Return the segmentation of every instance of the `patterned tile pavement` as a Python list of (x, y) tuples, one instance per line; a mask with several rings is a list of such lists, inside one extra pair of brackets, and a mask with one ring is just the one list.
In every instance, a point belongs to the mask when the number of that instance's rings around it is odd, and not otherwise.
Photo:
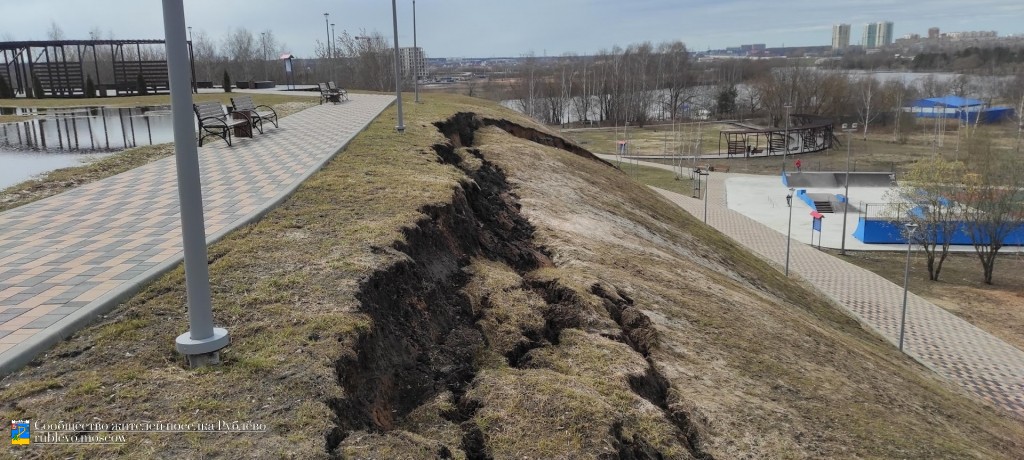
[[(142, 284), (182, 261), (175, 159), (170, 157), (53, 197), (0, 213), (0, 376), (10, 372), (136, 290)], [(281, 119), (279, 128), (271, 127), (253, 138), (234, 138), (234, 147), (210, 137), (199, 150), (207, 238), (210, 243), (274, 206), (328, 160), (396, 99), (392, 96), (352, 95), (351, 100), (341, 105), (324, 104)]]
[[(1010, 345), (939, 307), (913, 294), (909, 293), (904, 348), (907, 354), (939, 374), (994, 405), (1024, 417), (1024, 352)], [(853, 314), (858, 319), (895, 345), (898, 341), (903, 288), (873, 273), (793, 239), (791, 249), (789, 270), (807, 281)], [(711, 173), (707, 223), (766, 259), (783, 267), (785, 261), (786, 236), (727, 208), (725, 179), (736, 174)], [(656, 189), (661, 194), (698, 218), (703, 218), (704, 203), (691, 197)], [(643, 163), (648, 166), (670, 168), (664, 165)], [(613, 160), (615, 156), (602, 156)]]

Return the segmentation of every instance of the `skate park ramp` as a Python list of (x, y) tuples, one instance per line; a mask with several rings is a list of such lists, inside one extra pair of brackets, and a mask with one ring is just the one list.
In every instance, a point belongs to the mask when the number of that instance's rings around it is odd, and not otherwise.
[[(784, 177), (786, 185), (790, 187), (807, 188), (837, 188), (845, 186), (846, 172), (786, 172)], [(890, 172), (849, 172), (849, 185), (856, 187), (890, 187), (896, 185), (894, 175)]]

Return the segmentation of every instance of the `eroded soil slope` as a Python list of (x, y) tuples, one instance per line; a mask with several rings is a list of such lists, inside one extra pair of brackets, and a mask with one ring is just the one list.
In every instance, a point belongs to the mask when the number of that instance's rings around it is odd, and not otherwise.
[(506, 121), (462, 113), (438, 125), (450, 142), (434, 146), (441, 161), (459, 167), (467, 176), (450, 205), (412, 232), (419, 247), (399, 248), (416, 268), (385, 276), (422, 289), (418, 293), (402, 288), (388, 306), (366, 303), (367, 312), (387, 312), (369, 332), (359, 359), (338, 368), (348, 395), (339, 406), (335, 454), (348, 458), (422, 457), (491, 458), (736, 458), (881, 456), (886, 457), (1011, 457), (1021, 450), (1019, 424), (961, 396), (819, 298), (781, 277), (779, 273), (580, 149), (544, 133)]
[(172, 345), (187, 323), (183, 272), (179, 267), (21, 371), (0, 381), (0, 418), (46, 421), (164, 422), (256, 421), (269, 427), (263, 434), (131, 433), (125, 445), (36, 446), (0, 454), (48, 458), (455, 458), (459, 459), (668, 458), (1020, 458), (1023, 425), (958, 393), (822, 300), (588, 152), (506, 110), (478, 99), (424, 94), (424, 102), (408, 109), (405, 134), (394, 134), (395, 112), (389, 109), (337, 157), (258, 223), (236, 231), (209, 249), (215, 321), (232, 332), (220, 367), (188, 370)]

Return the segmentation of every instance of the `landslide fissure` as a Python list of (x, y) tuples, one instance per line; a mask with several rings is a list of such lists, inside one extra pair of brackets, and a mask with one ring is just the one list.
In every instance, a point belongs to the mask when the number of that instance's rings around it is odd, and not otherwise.
[[(464, 290), (474, 276), (468, 267), (478, 258), (499, 262), (524, 277), (521, 287), (547, 303), (540, 311), (545, 325), (539, 330), (522, 330), (525, 340), (504, 354), (510, 367), (521, 367), (532, 349), (558, 344), (560, 332), (566, 328), (582, 328), (579, 293), (554, 281), (536, 281), (525, 276), (538, 268), (552, 265), (546, 250), (534, 243), (534, 228), (520, 212), (520, 205), (503, 171), (472, 148), (476, 130), (492, 125), (521, 138), (602, 162), (586, 150), (540, 131), (503, 120), (480, 118), (471, 113), (459, 113), (435, 125), (448, 141), (432, 146), (440, 162), (460, 168), (467, 175), (453, 193), (450, 203), (422, 208), (423, 217), (413, 227), (403, 230), (404, 238), (382, 252), (391, 253), (395, 260), (363, 281), (357, 294), (361, 312), (372, 318), (371, 327), (360, 335), (351, 351), (336, 362), (338, 383), (343, 387), (345, 396), (327, 401), (334, 414), (335, 427), (326, 435), (326, 452), (339, 458), (339, 447), (348, 436), (357, 431), (383, 433), (400, 427), (403, 418), (441, 393), (450, 391), (455, 408), (441, 415), (462, 429), (461, 448), (470, 459), (491, 458), (485, 435), (472, 421), (481, 403), (464, 397), (479, 368), (478, 358), (489, 345), (479, 322), (483, 314)], [(685, 444), (696, 458), (712, 458), (700, 450), (699, 430), (692, 427), (684, 413), (674, 412), (667, 401), (670, 383), (656, 371), (648, 355), (650, 347), (656, 345), (656, 334), (648, 319), (628, 302), (618, 302), (602, 291), (591, 290), (609, 304), (608, 313), (622, 329), (614, 339), (627, 343), (651, 363), (647, 374), (629, 380), (634, 392), (662, 409), (685, 435)], [(622, 426), (610, 428), (621, 458), (661, 458), (661, 454), (640, 439), (633, 441), (621, 437)], [(476, 158), (471, 166), (462, 155)]]

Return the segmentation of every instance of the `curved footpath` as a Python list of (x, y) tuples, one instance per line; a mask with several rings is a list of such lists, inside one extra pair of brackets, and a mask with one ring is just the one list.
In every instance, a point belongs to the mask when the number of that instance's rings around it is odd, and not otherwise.
[[(937, 373), (992, 404), (1024, 417), (1024, 352), (920, 297), (910, 293), (908, 301), (904, 349), (907, 354)], [(813, 248), (793, 239), (790, 256), (790, 269), (854, 315), (861, 323), (867, 325), (895, 345), (898, 340), (903, 291), (901, 287), (869, 271)], [(785, 263), (786, 236), (727, 208), (725, 180), (741, 175), (717, 172), (710, 175), (710, 192), (707, 215), (708, 224), (735, 240), (763, 258), (781, 266)], [(704, 218), (704, 202), (687, 196), (655, 188), (657, 192), (700, 219)], [(641, 165), (671, 170), (671, 166), (640, 161)], [(607, 160), (615, 160), (614, 155), (598, 155)]]
[[(183, 259), (181, 240), (175, 158), (169, 157), (43, 200), (0, 213), (0, 376), (7, 375), (133, 294), (150, 281), (177, 265)], [(395, 100), (394, 96), (353, 94), (349, 102), (316, 106), (280, 120), (280, 128), (270, 126), (250, 140), (235, 138), (233, 148), (217, 138), (209, 138), (199, 150), (207, 240), (208, 244), (254, 220), (277, 205), (338, 152)]]

